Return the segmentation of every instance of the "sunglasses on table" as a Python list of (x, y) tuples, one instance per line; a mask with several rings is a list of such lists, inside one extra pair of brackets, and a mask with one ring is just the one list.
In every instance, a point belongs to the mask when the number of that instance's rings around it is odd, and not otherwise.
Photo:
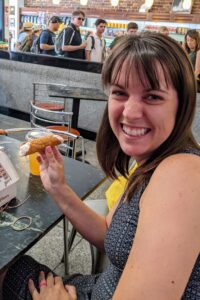
[(85, 19), (86, 18), (78, 17), (77, 18), (80, 22), (80, 20), (84, 21)]

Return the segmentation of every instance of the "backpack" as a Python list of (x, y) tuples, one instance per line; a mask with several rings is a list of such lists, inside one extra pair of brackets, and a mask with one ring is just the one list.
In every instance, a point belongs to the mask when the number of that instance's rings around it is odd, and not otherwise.
[[(95, 39), (93, 35), (89, 35), (90, 39), (91, 37), (92, 42), (91, 46), (91, 50), (95, 49)], [(106, 42), (105, 39), (103, 39), (104, 43), (104, 48), (106, 46)]]
[(30, 52), (30, 51), (32, 44), (32, 34), (28, 34), (23, 40), (20, 45), (19, 50), (23, 52)]
[(89, 37), (90, 37), (92, 41), (91, 50), (95, 49), (95, 41), (94, 36), (90, 35)]
[(35, 54), (39, 54), (41, 53), (40, 44), (40, 38), (43, 31), (48, 31), (50, 30), (46, 29), (44, 30), (43, 30), (37, 38), (35, 38), (32, 44), (32, 46), (30, 50), (30, 52), (34, 53)]
[(30, 52), (37, 54), (39, 54), (41, 52), (40, 47), (40, 36), (38, 36), (33, 42), (32, 46), (30, 50)]
[(70, 45), (72, 42), (75, 32), (75, 30), (70, 26), (69, 26), (66, 28), (62, 29), (56, 38), (55, 43), (55, 51), (58, 55), (62, 55), (64, 54), (64, 50), (63, 52), (62, 48), (64, 40), (64, 36), (66, 32), (66, 30), (67, 28), (71, 28), (73, 31), (68, 45)]

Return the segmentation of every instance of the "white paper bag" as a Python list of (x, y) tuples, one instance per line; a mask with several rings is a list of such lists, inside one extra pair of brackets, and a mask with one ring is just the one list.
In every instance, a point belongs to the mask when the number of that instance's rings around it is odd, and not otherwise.
[(12, 199), (16, 197), (16, 184), (19, 179), (18, 175), (14, 167), (6, 153), (2, 151), (0, 151), (0, 207), (7, 203), (8, 202)]

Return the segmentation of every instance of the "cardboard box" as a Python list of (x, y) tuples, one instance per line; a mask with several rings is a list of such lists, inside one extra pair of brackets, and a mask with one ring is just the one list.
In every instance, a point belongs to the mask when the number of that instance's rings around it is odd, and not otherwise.
[(14, 167), (6, 153), (1, 150), (0, 151), (0, 207), (4, 205), (12, 199), (16, 197), (17, 187), (17, 182), (19, 179), (18, 175)]

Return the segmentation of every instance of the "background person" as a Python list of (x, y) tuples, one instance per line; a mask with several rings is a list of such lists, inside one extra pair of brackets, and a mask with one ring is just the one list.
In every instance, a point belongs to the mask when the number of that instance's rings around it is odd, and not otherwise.
[[(129, 35), (133, 35), (137, 34), (138, 30), (138, 24), (134, 22), (130, 22), (129, 24), (128, 22), (127, 29), (127, 34)], [(118, 36), (111, 42), (113, 43), (111, 43), (109, 48), (112, 49), (120, 40), (122, 36), (122, 35)]]
[(199, 93), (200, 91), (200, 81), (199, 77), (200, 73), (200, 39), (199, 32), (196, 32), (198, 31), (191, 29), (193, 30), (188, 30), (188, 31), (185, 36), (185, 40), (184, 47), (189, 56), (191, 62), (194, 68), (194, 72), (197, 80), (197, 89)]
[(16, 46), (15, 44), (15, 49), (18, 50), (19, 50), (20, 47), (22, 43), (26, 37), (32, 34), (32, 32), (33, 24), (30, 22), (25, 22), (25, 24), (24, 22), (21, 30), (18, 36)]
[(65, 287), (60, 277), (55, 279), (52, 274), (46, 276), (50, 269), (39, 264), (27, 256), (20, 258), (7, 272), (4, 278), (3, 290), (4, 300), (30, 299), (28, 292), (28, 281), (33, 300), (91, 299), (92, 300), (107, 299), (119, 300), (123, 299), (130, 300), (134, 299), (141, 300), (197, 299), (200, 288), (200, 257), (199, 252), (200, 220), (199, 216), (200, 206), (199, 196), (200, 192), (200, 149), (192, 133), (192, 124), (194, 117), (196, 101), (195, 81), (192, 67), (184, 50), (175, 40), (155, 33), (148, 33), (137, 36), (124, 37), (111, 53), (103, 68), (102, 75), (104, 87), (108, 90), (109, 97), (97, 138), (97, 151), (100, 164), (107, 175), (116, 179), (118, 171), (124, 176), (128, 175), (129, 160), (133, 157), (139, 166), (129, 178), (125, 193), (106, 218), (99, 216), (87, 207), (72, 190), (65, 180), (62, 156), (56, 148), (47, 147), (39, 158), (41, 169), (41, 179), (45, 188), (52, 196), (74, 227), (89, 241), (106, 252), (111, 262), (103, 274), (78, 276), (63, 281), (75, 285), (76, 289)]
[(64, 56), (67, 57), (79, 59), (85, 59), (85, 54), (86, 42), (82, 42), (82, 40), (80, 32), (80, 26), (82, 26), (83, 22), (85, 19), (85, 14), (82, 10), (77, 10), (72, 13), (72, 20), (70, 25), (65, 29), (64, 34), (63, 42), (62, 51), (64, 51)]
[(89, 35), (87, 39), (87, 45), (85, 50), (86, 56), (86, 60), (89, 61), (93, 61), (103, 63), (106, 57), (106, 42), (103, 36), (107, 23), (104, 19), (97, 19), (95, 22), (96, 29), (96, 33), (92, 34)]
[(160, 33), (164, 35), (169, 36), (169, 31), (167, 27), (168, 26), (160, 26), (158, 30), (158, 33)]
[(36, 44), (38, 45), (38, 49), (39, 47), (38, 43), (39, 37), (43, 29), (42, 30), (42, 26), (38, 25), (40, 26), (35, 25), (33, 28), (32, 37), (32, 44), (30, 50), (30, 52), (34, 53), (36, 52), (35, 48), (36, 50)]
[(50, 18), (48, 26), (48, 29), (42, 31), (41, 35), (40, 36), (40, 47), (41, 51), (40, 52), (41, 54), (54, 55), (54, 56), (57, 55), (55, 51), (55, 39), (56, 37), (55, 32), (57, 32), (59, 27), (62, 22), (59, 17), (55, 16), (54, 16)]

